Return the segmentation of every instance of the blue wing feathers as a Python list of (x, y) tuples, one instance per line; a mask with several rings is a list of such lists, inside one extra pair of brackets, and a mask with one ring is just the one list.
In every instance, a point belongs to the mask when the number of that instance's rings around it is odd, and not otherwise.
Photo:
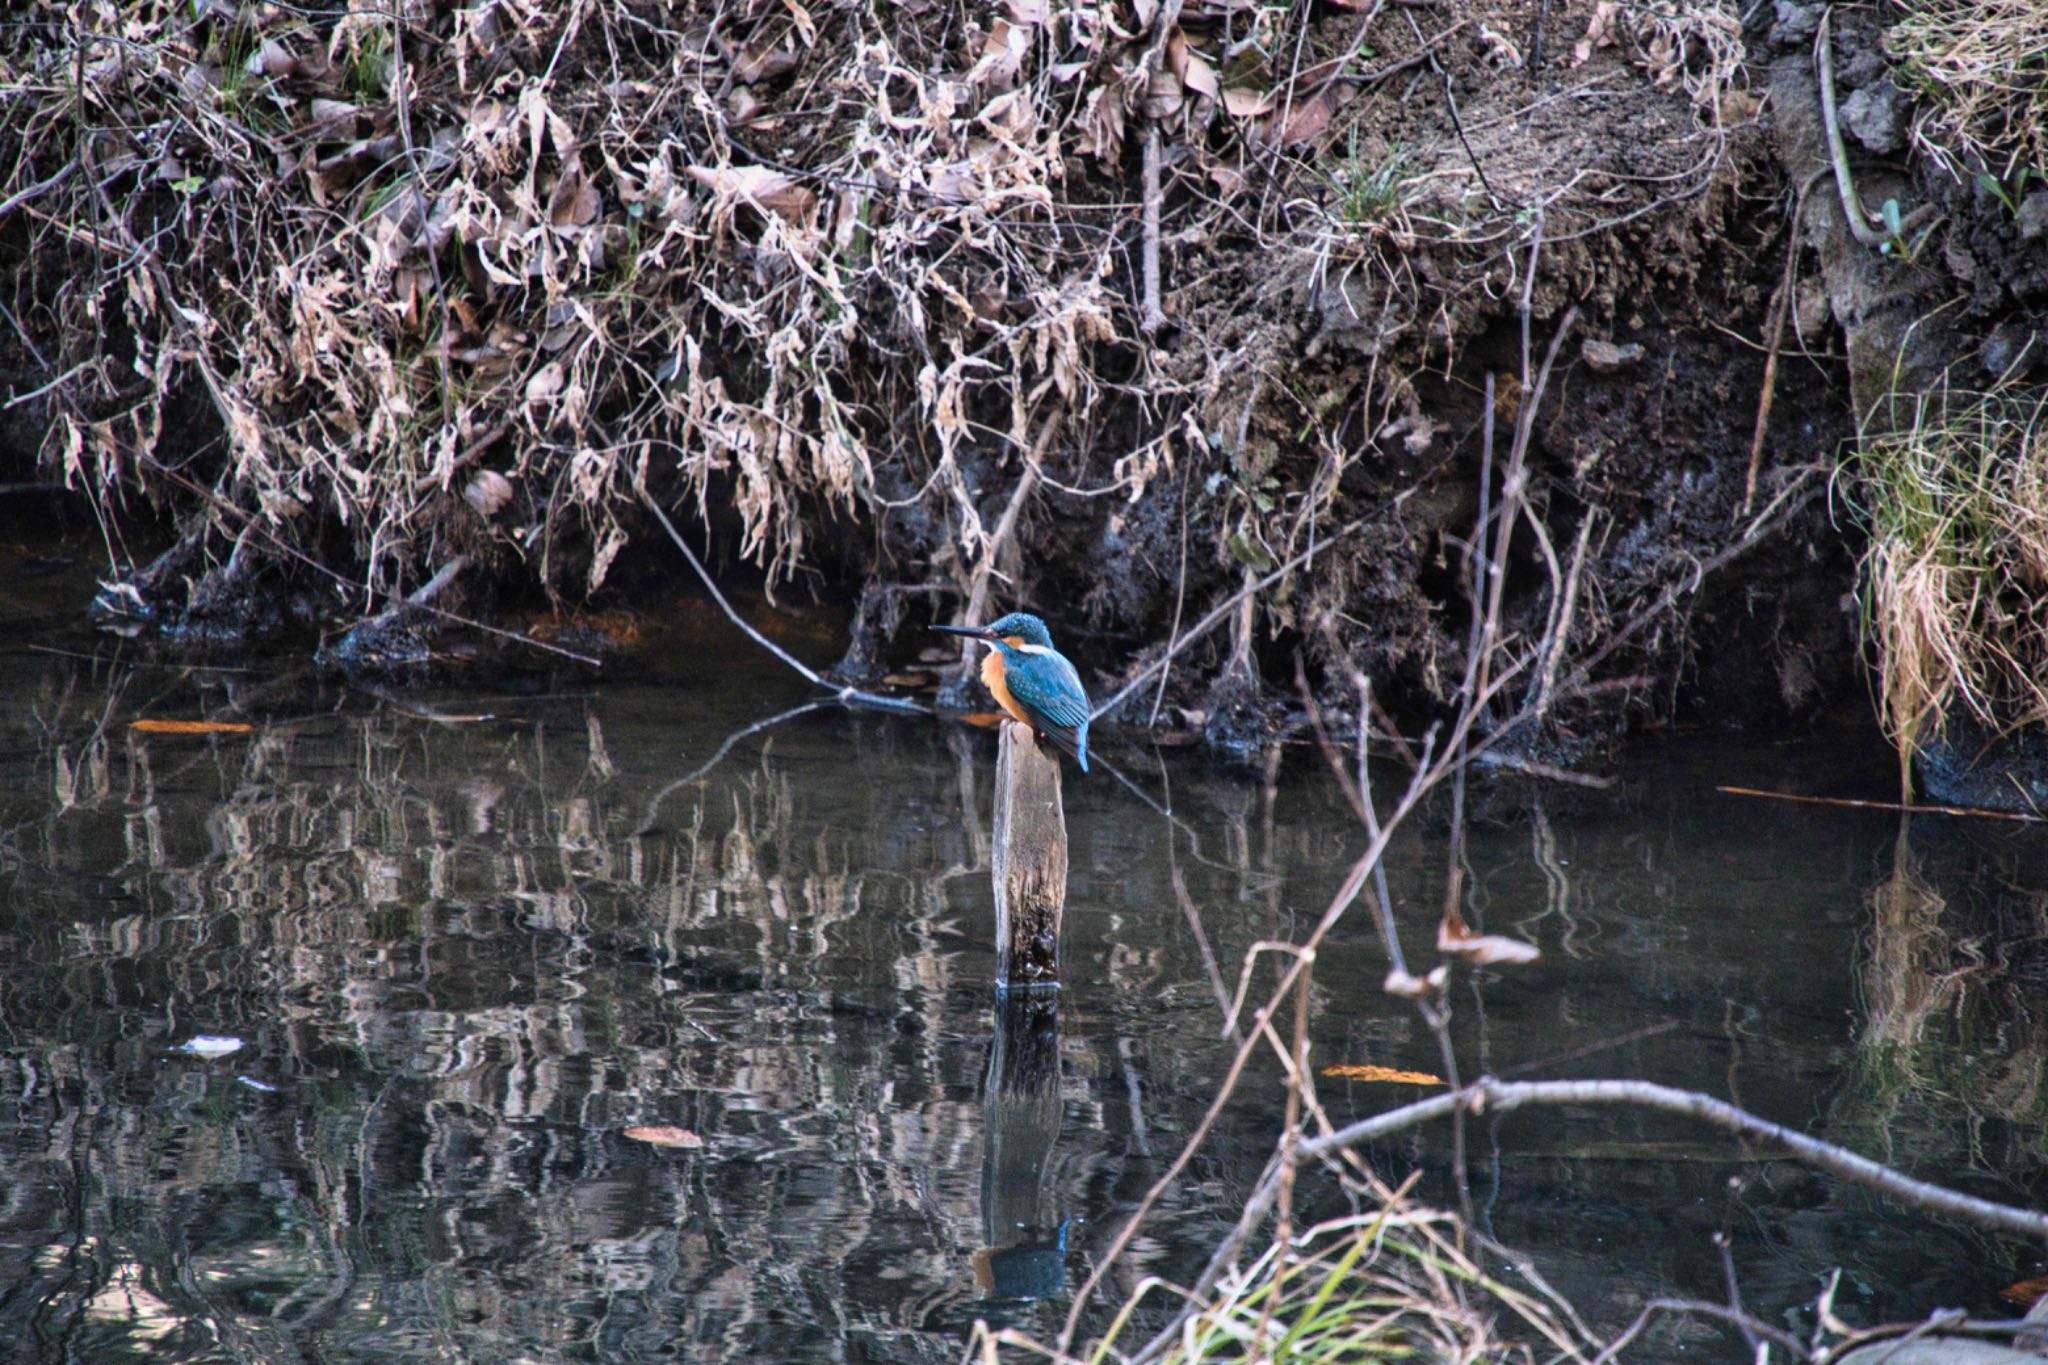
[(1090, 708), (1083, 684), (1070, 662), (1056, 654), (1015, 655), (1006, 651), (1005, 681), (1013, 697), (1043, 723), (1045, 732), (1073, 752), (1083, 772), (1088, 770), (1086, 754)]

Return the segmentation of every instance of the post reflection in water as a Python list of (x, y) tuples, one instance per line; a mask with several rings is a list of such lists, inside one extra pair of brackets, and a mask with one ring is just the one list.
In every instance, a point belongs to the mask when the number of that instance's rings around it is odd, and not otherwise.
[[(1158, 763), (1198, 851), (1113, 783), (1076, 778), (1063, 791), (1072, 844), (1059, 993), (1013, 992), (992, 1017), (991, 735), (917, 719), (800, 709), (812, 695), (722, 657), (658, 688), (377, 702), (302, 678), (121, 666), (0, 649), (0, 1360), (602, 1360), (954, 1362), (975, 1318), (1056, 1332), (1075, 1283), (1199, 1123), (1235, 1051), (1219, 1026), (1248, 952), (1314, 922), (1360, 847), (1358, 824), (1312, 755), (1281, 766), (1276, 782), (1185, 754)], [(2040, 839), (1916, 822), (1910, 847), (1881, 816), (1719, 801), (1717, 779), (1794, 789), (1838, 754), (1716, 741), (1652, 753), (1598, 796), (1502, 782), (1474, 787), (1467, 912), (1545, 948), (1527, 970), (1460, 976), (1454, 1024), (1461, 1053), (1496, 1072), (1584, 1051), (1543, 1074), (1637, 1075), (1708, 1091), (1952, 1183), (2018, 1199), (2042, 1184), (2048, 858)], [(1719, 1232), (1752, 1311), (1795, 1316), (1833, 1266), (1851, 1266), (1863, 1321), (1954, 1303), (1996, 1313), (1998, 1288), (2033, 1271), (1974, 1238), (1650, 1117), (1520, 1113), (1476, 1132), (1490, 1224), (1596, 1320), (1652, 1297), (1725, 1295)], [(1269, 1068), (1249, 1076), (1089, 1310), (1097, 1332), (1142, 1279), (1186, 1282), (1231, 1222), (1270, 1154), (1283, 1100)], [(1432, 1070), (1435, 1043), (1379, 991), (1386, 959), (1363, 917), (1341, 925), (1317, 958), (1313, 1060)], [(1404, 934), (1421, 943), (1442, 904), (1441, 828), (1427, 814), (1395, 841), (1387, 868)], [(1369, 1154), (1393, 1178), (1421, 1167), (1428, 1198), (1448, 1202), (1443, 1134), (1421, 1131)], [(1320, 1095), (1340, 1122), (1388, 1105), (1386, 1089), (1328, 1080)], [(180, 737), (131, 730), (137, 715), (230, 719), (249, 732)], [(1304, 1219), (1333, 1199), (1308, 1171), (1299, 1190)], [(240, 1040), (234, 1053), (181, 1050), (204, 1034)], [(687, 1135), (666, 1147), (628, 1136), (652, 1128)]]
[(976, 1281), (991, 1318), (1005, 1316), (1018, 1305), (1056, 1297), (1064, 1289), (1068, 1226), (1059, 1190), (1047, 1188), (1062, 1119), (1059, 1001), (1057, 989), (999, 991), (994, 1010), (994, 1029), (984, 1081), (985, 1146), (982, 1167), (983, 1246), (973, 1256)]

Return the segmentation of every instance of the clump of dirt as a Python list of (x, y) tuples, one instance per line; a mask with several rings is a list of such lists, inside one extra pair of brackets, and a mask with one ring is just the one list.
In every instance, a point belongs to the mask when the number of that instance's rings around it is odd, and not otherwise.
[[(202, 4), (36, 5), (0, 38), (7, 209), (0, 230), (21, 337), (40, 354), (41, 460), (118, 525), (147, 501), (174, 522), (178, 544), (157, 566), (118, 564), (108, 596), (128, 617), (184, 630), (213, 619), (258, 631), (374, 621), (446, 570), (575, 603), (600, 594), (646, 527), (643, 498), (682, 510), (785, 592), (796, 581), (861, 602), (842, 674), (876, 676), (929, 620), (1036, 604), (1107, 686), (1175, 650), (1164, 688), (1140, 688), (1124, 719), (1170, 713), (1232, 741), (1289, 725), (1295, 657), (1334, 701), (1361, 671), (1415, 712), (1450, 694), (1468, 646), (1470, 544), (1505, 472), (1484, 454), (1488, 382), (1499, 435), (1533, 424), (1506, 571), (1510, 628), (1547, 648), (1515, 690), (1548, 689), (1560, 733), (1605, 734), (1628, 717), (1668, 720), (1686, 699), (1745, 718), (1810, 710), (1842, 685), (1854, 643), (1835, 603), (1783, 587), (1849, 571), (1825, 512), (1826, 464), (1848, 427), (1838, 358), (1770, 332), (1788, 308), (1783, 183), (1733, 0), (1452, 0), (1249, 9), (1219, 0), (983, 8), (928, 0), (890, 12), (603, 1), (571, 8), (414, 0), (375, 14)], [(1718, 651), (1746, 663), (1725, 675), (1693, 660)], [(1529, 398), (1553, 342), (1554, 378)]]

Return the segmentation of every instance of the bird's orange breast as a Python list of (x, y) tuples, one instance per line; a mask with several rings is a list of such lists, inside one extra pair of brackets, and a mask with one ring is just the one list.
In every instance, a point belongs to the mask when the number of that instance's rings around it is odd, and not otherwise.
[(1018, 703), (1007, 685), (1004, 660), (1000, 651), (991, 649), (984, 659), (980, 671), (981, 679), (1000, 706), (1010, 715), (1026, 725), (1035, 724)]

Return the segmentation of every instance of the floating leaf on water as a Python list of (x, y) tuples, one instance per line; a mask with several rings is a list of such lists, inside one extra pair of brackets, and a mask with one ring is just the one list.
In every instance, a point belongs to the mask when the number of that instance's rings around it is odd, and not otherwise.
[(1388, 993), (1404, 999), (1417, 999), (1442, 988), (1448, 977), (1447, 969), (1441, 963), (1423, 978), (1401, 970), (1390, 970), (1383, 983), (1383, 989)]
[(246, 1046), (245, 1041), (232, 1036), (198, 1035), (171, 1049), (176, 1052), (209, 1059), (231, 1055)]
[(2011, 1284), (2000, 1291), (2001, 1297), (2023, 1308), (2031, 1308), (2034, 1303), (2048, 1293), (2048, 1277), (2038, 1277), (2022, 1280)]
[(623, 1137), (657, 1146), (675, 1149), (694, 1149), (703, 1147), (703, 1139), (693, 1132), (679, 1127), (663, 1125), (630, 1127), (624, 1130)]
[(1334, 1064), (1321, 1069), (1319, 1074), (1325, 1077), (1356, 1081), (1422, 1085), (1444, 1085), (1442, 1078), (1429, 1073), (1398, 1069), (1369, 1064)]
[(1540, 950), (1525, 941), (1494, 935), (1475, 935), (1454, 915), (1446, 917), (1440, 924), (1437, 947), (1440, 952), (1461, 958), (1476, 965), (1518, 965), (1536, 961), (1540, 956)]
[(145, 733), (193, 735), (219, 733), (248, 733), (254, 729), (253, 725), (242, 723), (199, 720), (180, 720), (144, 718), (131, 721), (129, 729)]

